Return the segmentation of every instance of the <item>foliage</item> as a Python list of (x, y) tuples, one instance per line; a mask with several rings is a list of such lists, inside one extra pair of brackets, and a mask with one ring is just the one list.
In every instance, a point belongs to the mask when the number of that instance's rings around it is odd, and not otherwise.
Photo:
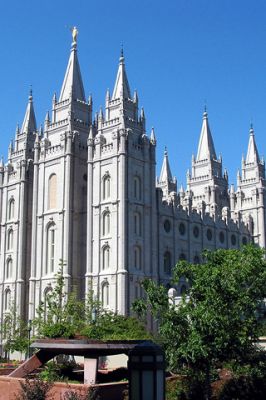
[(106, 312), (102, 310), (100, 314), (98, 315), (96, 323), (92, 323), (86, 326), (81, 333), (91, 339), (104, 340), (133, 340), (150, 339), (151, 335), (147, 331), (144, 326), (140, 321), (133, 317), (127, 317), (110, 312)]
[(63, 400), (100, 400), (100, 396), (98, 395), (98, 391), (100, 391), (96, 388), (88, 388), (86, 392), (83, 394), (80, 390), (79, 392), (72, 390), (67, 391), (64, 395), (64, 396)]
[(61, 381), (65, 380), (61, 372), (60, 366), (53, 361), (50, 362), (46, 363), (45, 367), (44, 368), (39, 375), (42, 380), (50, 382)]
[(251, 376), (247, 375), (249, 376), (244, 376), (234, 377), (226, 382), (222, 388), (217, 400), (229, 400), (233, 399), (250, 400), (250, 399), (255, 400), (265, 400), (266, 386), (266, 376), (263, 377), (259, 376)]
[(52, 400), (52, 398), (49, 394), (49, 393), (52, 388), (53, 384), (50, 382), (45, 382), (38, 378), (33, 379), (35, 380), (30, 380), (26, 378), (25, 382), (21, 381), (20, 383), (21, 387), (21, 391), (20, 393), (16, 398), (16, 400), (43, 400), (50, 399)]
[(261, 323), (257, 311), (266, 296), (266, 263), (264, 257), (264, 250), (250, 245), (244, 247), (240, 250), (218, 250), (214, 252), (204, 251), (204, 263), (200, 265), (194, 265), (181, 260), (173, 270), (173, 285), (178, 283), (181, 277), (187, 281), (190, 286), (190, 290), (187, 296), (183, 295), (178, 307), (169, 302), (167, 291), (162, 285), (158, 285), (150, 280), (144, 281), (143, 285), (147, 295), (146, 302), (138, 302), (133, 305), (133, 309), (137, 312), (150, 311), (158, 321), (160, 334), (170, 368), (175, 371), (179, 371), (185, 366), (193, 372), (195, 378), (198, 373), (196, 380), (200, 380), (201, 370), (205, 378), (206, 398), (210, 397), (211, 370), (220, 362), (233, 359), (239, 362), (255, 351)]
[(37, 310), (37, 318), (33, 321), (33, 325), (37, 328), (38, 335), (42, 337), (56, 338), (57, 337), (71, 338), (83, 328), (85, 321), (84, 322), (85, 307), (84, 303), (78, 300), (75, 291), (68, 294), (65, 291), (65, 285), (63, 273), (64, 262), (61, 262), (59, 270), (57, 274), (55, 274), (56, 283), (54, 288), (49, 291), (46, 295), (46, 305), (42, 301)]
[(27, 352), (29, 342), (28, 337), (28, 328), (26, 322), (21, 319), (17, 314), (17, 311), (13, 303), (9, 310), (5, 315), (5, 320), (1, 327), (1, 335), (5, 338), (4, 343), (4, 351), (8, 352), (12, 352), (17, 351), (23, 353)]

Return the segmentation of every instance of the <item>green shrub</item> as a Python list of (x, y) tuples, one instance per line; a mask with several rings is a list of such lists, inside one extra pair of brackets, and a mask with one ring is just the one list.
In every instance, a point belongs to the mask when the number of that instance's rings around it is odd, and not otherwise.
[(49, 394), (49, 393), (52, 388), (53, 384), (50, 382), (45, 382), (40, 379), (41, 378), (36, 378), (33, 380), (26, 379), (24, 382), (20, 382), (21, 387), (21, 391), (17, 397), (16, 395), (16, 400), (45, 400), (49, 399), (52, 400), (52, 398)]
[(90, 388), (84, 393), (86, 394), (82, 394), (81, 391), (71, 390), (67, 391), (64, 395), (63, 400), (101, 400), (100, 396), (98, 394), (98, 389), (94, 388)]
[(266, 377), (242, 376), (238, 377), (235, 377), (226, 382), (222, 388), (220, 393), (217, 400), (230, 400), (234, 399), (249, 400), (265, 400), (266, 386)]

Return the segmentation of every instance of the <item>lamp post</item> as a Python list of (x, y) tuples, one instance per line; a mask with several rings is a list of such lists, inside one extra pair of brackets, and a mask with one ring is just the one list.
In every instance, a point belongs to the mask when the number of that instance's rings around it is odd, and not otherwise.
[(30, 358), (30, 346), (31, 342), (30, 344), (31, 334), (32, 326), (32, 322), (30, 319), (28, 322), (28, 328), (27, 326), (28, 334), (28, 355), (27, 353), (28, 357), (26, 358)]
[(128, 364), (129, 376), (129, 400), (165, 400), (165, 359), (163, 349), (151, 341), (146, 341), (141, 343), (131, 350), (129, 354)]

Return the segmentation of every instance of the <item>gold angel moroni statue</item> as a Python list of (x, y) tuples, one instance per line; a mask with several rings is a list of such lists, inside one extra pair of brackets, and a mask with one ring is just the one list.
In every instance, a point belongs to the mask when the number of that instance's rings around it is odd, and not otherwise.
[(73, 44), (77, 44), (77, 41), (78, 31), (76, 26), (75, 26), (71, 28), (72, 34), (72, 36)]

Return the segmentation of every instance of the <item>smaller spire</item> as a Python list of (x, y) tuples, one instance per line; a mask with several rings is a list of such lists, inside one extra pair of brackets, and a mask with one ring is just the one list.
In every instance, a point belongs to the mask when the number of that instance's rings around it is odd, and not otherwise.
[(109, 87), (106, 92), (106, 102), (109, 102), (110, 100), (110, 94)]
[(138, 95), (137, 90), (134, 90), (133, 100), (135, 104), (136, 103), (137, 105), (138, 101)]
[(100, 106), (100, 110), (98, 116), (98, 121), (101, 120), (103, 120), (104, 119), (102, 106)]
[(156, 138), (155, 134), (154, 127), (152, 127), (151, 132), (150, 139), (150, 141), (152, 144), (156, 144)]
[(90, 92), (88, 99), (88, 105), (92, 106), (93, 102), (92, 98), (92, 94)]
[(26, 133), (26, 134), (35, 132), (37, 128), (36, 127), (36, 121), (33, 104), (32, 88), (31, 87), (28, 99), (28, 104), (27, 106), (25, 115), (21, 130), (21, 133)]
[(56, 92), (54, 92), (53, 99), (53, 104), (56, 104), (57, 102), (57, 97)]
[(253, 126), (253, 124), (250, 125), (249, 136), (249, 140), (247, 153), (246, 160), (246, 164), (254, 163), (259, 163), (260, 160), (256, 144), (255, 140), (255, 136)]
[(203, 119), (200, 137), (198, 148), (197, 156), (196, 160), (199, 161), (207, 159), (213, 159), (217, 160), (217, 158), (211, 133), (208, 121), (208, 115), (205, 107), (203, 115)]
[(20, 134), (20, 130), (19, 125), (17, 122), (16, 129), (16, 133), (15, 131), (16, 135), (16, 136)]
[(119, 65), (116, 80), (112, 96), (112, 100), (118, 99), (122, 97), (124, 99), (131, 99), (131, 95), (125, 67), (124, 58), (124, 52), (122, 47), (120, 54), (119, 63)]
[(4, 167), (4, 161), (3, 156), (1, 156), (0, 163), (0, 168), (3, 169)]

